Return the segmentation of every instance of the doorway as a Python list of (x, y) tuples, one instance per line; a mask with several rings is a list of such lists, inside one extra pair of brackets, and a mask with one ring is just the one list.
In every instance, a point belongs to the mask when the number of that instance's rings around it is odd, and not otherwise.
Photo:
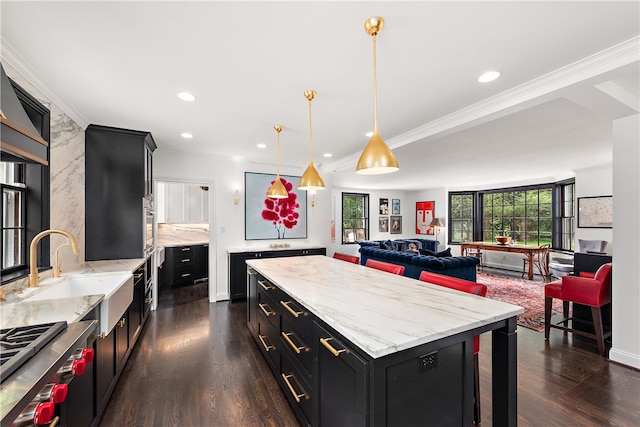
[(209, 295), (211, 295), (211, 277), (215, 277), (215, 272), (211, 271), (211, 260), (215, 255), (215, 251), (210, 243), (211, 205), (213, 189), (213, 183), (159, 178), (155, 182), (155, 206), (156, 255), (157, 265), (155, 269), (158, 301), (168, 301), (161, 298), (163, 292), (170, 292), (174, 289), (196, 286), (203, 287), (204, 282)]

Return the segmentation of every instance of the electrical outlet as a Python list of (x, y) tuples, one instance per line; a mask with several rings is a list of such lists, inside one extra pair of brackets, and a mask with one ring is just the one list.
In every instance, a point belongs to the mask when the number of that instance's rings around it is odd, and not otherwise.
[(438, 358), (437, 351), (433, 352), (425, 355), (419, 356), (418, 361), (419, 372), (424, 372), (436, 368), (438, 365)]

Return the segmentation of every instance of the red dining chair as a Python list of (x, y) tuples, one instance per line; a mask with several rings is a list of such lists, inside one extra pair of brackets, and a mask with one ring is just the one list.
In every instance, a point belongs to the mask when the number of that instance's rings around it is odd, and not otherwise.
[(334, 252), (333, 257), (333, 258), (357, 264), (359, 264), (359, 257), (342, 253), (336, 252)]
[[(592, 277), (588, 274), (577, 276), (563, 276), (560, 280), (547, 284), (544, 291), (545, 297), (545, 340), (549, 339), (550, 327), (559, 329), (596, 340), (600, 356), (605, 356), (605, 350), (604, 339), (611, 336), (611, 330), (604, 333), (602, 318), (601, 307), (611, 302), (611, 286), (612, 264), (608, 263), (602, 265)], [(591, 307), (593, 322), (576, 319), (569, 317), (569, 302), (581, 304)], [(561, 321), (555, 323), (551, 323), (551, 315), (553, 298), (561, 299), (563, 303), (563, 317)], [(568, 321), (579, 322), (593, 325), (595, 334), (568, 327)]]
[[(419, 280), (433, 284), (484, 297), (487, 292), (487, 286), (483, 284), (443, 275), (422, 271), (419, 277)], [(477, 334), (473, 339), (474, 371), (474, 423), (479, 424), (481, 419), (480, 410), (479, 364), (479, 355), (480, 345), (479, 337)]]
[(405, 268), (404, 266), (388, 263), (370, 259), (367, 259), (365, 266), (384, 271), (392, 273), (398, 275), (403, 275)]

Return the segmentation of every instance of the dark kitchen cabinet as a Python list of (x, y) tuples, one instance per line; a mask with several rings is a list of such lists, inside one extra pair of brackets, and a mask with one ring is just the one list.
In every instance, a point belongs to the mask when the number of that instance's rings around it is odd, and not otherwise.
[(157, 148), (151, 133), (89, 124), (85, 132), (85, 257), (86, 261), (120, 259), (143, 258), (146, 241), (146, 225), (143, 198), (152, 199), (152, 153)]
[(102, 414), (107, 404), (115, 383), (116, 368), (115, 345), (117, 325), (105, 338), (97, 338), (94, 344), (95, 356), (95, 366), (96, 410), (98, 415)]
[(122, 316), (120, 320), (114, 328), (116, 333), (115, 338), (115, 343), (116, 351), (115, 349), (116, 361), (116, 372), (120, 372), (126, 362), (125, 356), (128, 356), (127, 352), (129, 349), (129, 331), (128, 327), (129, 311), (128, 309)]
[(178, 287), (192, 284), (197, 280), (208, 278), (208, 245), (193, 245), (170, 247), (165, 247), (165, 261), (161, 270), (161, 287)]
[(144, 303), (146, 285), (145, 280), (145, 266), (144, 264), (133, 272), (134, 278), (133, 300), (129, 307), (128, 326), (128, 335), (133, 343), (137, 339), (142, 327)]
[(318, 420), (316, 425), (329, 426), (367, 426), (367, 363), (342, 341), (318, 323), (314, 323), (314, 342), (321, 344), (316, 346), (316, 354), (317, 384), (316, 389), (318, 412)]
[(248, 308), (247, 315), (247, 323), (253, 336), (257, 336), (258, 331), (257, 308), (258, 300), (257, 289), (259, 277), (258, 273), (254, 270), (248, 267), (247, 272), (247, 301)]
[(326, 248), (313, 248), (309, 249), (280, 249), (244, 252), (230, 252), (228, 257), (229, 259), (228, 269), (229, 273), (229, 289), (230, 301), (232, 302), (246, 299), (247, 295), (247, 287), (246, 276), (247, 268), (246, 261), (250, 259), (284, 257), (297, 256), (326, 255)]

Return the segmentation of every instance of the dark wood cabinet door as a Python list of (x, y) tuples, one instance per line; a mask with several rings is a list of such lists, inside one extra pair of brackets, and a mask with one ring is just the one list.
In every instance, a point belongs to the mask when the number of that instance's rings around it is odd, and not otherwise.
[(367, 422), (367, 362), (356, 354), (332, 333), (318, 323), (314, 322), (314, 348), (316, 352), (316, 384), (315, 388), (316, 404), (318, 414), (314, 424), (316, 426), (348, 427), (365, 426)]
[(138, 274), (142, 275), (134, 282), (133, 300), (129, 307), (128, 328), (128, 334), (132, 343), (136, 339), (142, 324), (142, 319), (143, 301), (145, 289), (144, 274), (140, 269), (134, 274), (134, 279)]
[(116, 372), (120, 372), (124, 365), (125, 361), (125, 356), (129, 347), (129, 332), (128, 328), (129, 318), (129, 310), (127, 310), (121, 318), (119, 323), (114, 327), (115, 333), (116, 368)]
[(209, 260), (208, 253), (208, 244), (195, 246), (195, 252), (194, 275), (194, 280), (206, 279), (208, 276), (208, 264)]
[(247, 312), (247, 323), (254, 338), (257, 338), (258, 327), (257, 308), (258, 300), (257, 289), (258, 273), (254, 270), (248, 267), (247, 272), (247, 303), (248, 307)]
[(143, 198), (150, 191), (145, 188), (146, 176), (151, 170), (151, 152), (157, 148), (150, 133), (95, 125), (89, 125), (85, 132), (85, 257), (86, 261), (139, 258), (143, 257), (146, 240), (146, 231), (143, 207)]
[(102, 413), (108, 401), (110, 394), (110, 389), (115, 378), (116, 373), (115, 354), (115, 342), (116, 330), (115, 328), (104, 338), (98, 338), (94, 344), (95, 356), (94, 361), (95, 365), (96, 411), (98, 415)]

